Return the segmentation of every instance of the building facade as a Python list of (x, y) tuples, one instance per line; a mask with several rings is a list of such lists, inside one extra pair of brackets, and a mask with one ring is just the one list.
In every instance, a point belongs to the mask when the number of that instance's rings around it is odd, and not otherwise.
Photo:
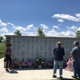
[(65, 62), (68, 58), (70, 54), (70, 52), (73, 47), (73, 43), (76, 39), (77, 40), (80, 42), (80, 39), (74, 38), (68, 38), (64, 37), (66, 38), (62, 37), (43, 37), (29, 36), (16, 36), (6, 35), (6, 43), (11, 43), (12, 45), (12, 50), (13, 58), (18, 59), (16, 60), (20, 60), (24, 59), (25, 61), (29, 59), (31, 60), (35, 60), (37, 57), (41, 56), (41, 58), (47, 60), (48, 61), (52, 60), (54, 55), (53, 54), (53, 50), (56, 46), (56, 43), (59, 41), (63, 42), (62, 43), (63, 48), (64, 46), (65, 53), (64, 60)]

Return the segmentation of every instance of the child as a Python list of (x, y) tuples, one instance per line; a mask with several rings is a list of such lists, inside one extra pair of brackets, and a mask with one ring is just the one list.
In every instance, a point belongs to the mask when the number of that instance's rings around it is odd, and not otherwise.
[(72, 59), (69, 59), (67, 63), (66, 62), (67, 66), (65, 69), (66, 70), (73, 71), (72, 63)]

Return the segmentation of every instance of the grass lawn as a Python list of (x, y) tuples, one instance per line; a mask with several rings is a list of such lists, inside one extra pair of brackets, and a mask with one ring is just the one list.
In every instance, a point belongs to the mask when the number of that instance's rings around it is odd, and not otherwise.
[(4, 56), (5, 44), (6, 43), (2, 42), (0, 44), (0, 58), (4, 57)]
[(4, 56), (3, 52), (1, 55), (0, 53), (0, 59), (4, 57)]

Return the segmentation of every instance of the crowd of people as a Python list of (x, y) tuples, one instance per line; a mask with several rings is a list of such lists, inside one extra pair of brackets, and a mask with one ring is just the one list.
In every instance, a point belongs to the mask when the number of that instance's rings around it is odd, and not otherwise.
[[(76, 78), (80, 78), (80, 57), (79, 59), (80, 55), (80, 49), (79, 42), (78, 41), (74, 41), (74, 46), (70, 53), (70, 55), (68, 59), (68, 60), (67, 64), (66, 62), (67, 66), (65, 69), (66, 70), (74, 71), (73, 72), (73, 76), (71, 77)], [(53, 73), (53, 78), (56, 78), (57, 76), (56, 74), (57, 70), (58, 65), (59, 67), (59, 72), (60, 78), (64, 78), (62, 77), (63, 73), (63, 63), (65, 52), (64, 48), (61, 46), (62, 44), (60, 41), (58, 43), (57, 41), (56, 48), (54, 48), (53, 52), (54, 60)], [(11, 66), (12, 58), (11, 60), (12, 56), (11, 52), (12, 52), (11, 48), (11, 44), (8, 44), (5, 50), (5, 59), (4, 59), (6, 62), (6, 69), (7, 73), (9, 70), (13, 71), (12, 67)]]

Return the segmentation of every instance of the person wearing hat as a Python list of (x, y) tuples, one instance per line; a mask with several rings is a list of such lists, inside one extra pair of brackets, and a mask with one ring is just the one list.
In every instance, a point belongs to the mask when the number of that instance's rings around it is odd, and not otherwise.
[(63, 65), (63, 57), (65, 54), (64, 49), (65, 48), (61, 47), (61, 42), (59, 42), (61, 41), (57, 42), (56, 46), (57, 45), (56, 49), (55, 47), (53, 53), (54, 59), (54, 63), (53, 74), (53, 78), (56, 78), (57, 77), (56, 74), (57, 67), (59, 66), (59, 74), (61, 79), (62, 77)]

